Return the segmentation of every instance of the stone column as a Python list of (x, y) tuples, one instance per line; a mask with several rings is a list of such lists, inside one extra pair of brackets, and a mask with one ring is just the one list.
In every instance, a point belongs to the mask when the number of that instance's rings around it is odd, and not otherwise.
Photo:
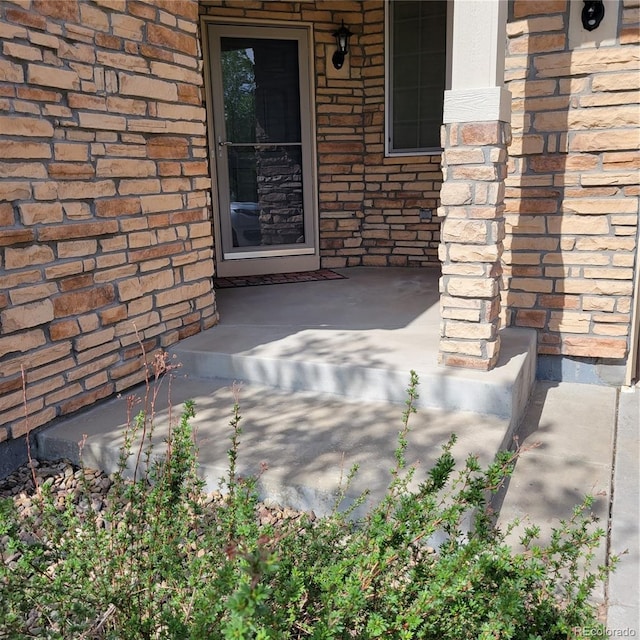
[(506, 3), (496, 0), (486, 0), (480, 3), (469, 0), (456, 0), (454, 6), (452, 47), (451, 89), (445, 92), (442, 137), (443, 154), (442, 159), (443, 181), (439, 214), (443, 219), (439, 252), (442, 268), (440, 286), (441, 330), (439, 362), (444, 365), (487, 370), (492, 369), (498, 361), (500, 346), (499, 334), (501, 261), (504, 235), (504, 181), (506, 176), (507, 146), (510, 141), (510, 94), (502, 87), (506, 38)]
[(501, 259), (504, 235), (504, 184), (510, 124), (498, 121), (444, 124), (442, 133), (444, 182), (442, 187), (440, 215), (444, 217), (439, 254), (442, 265), (442, 276), (440, 285), (441, 321), (440, 362), (446, 365), (489, 370), (495, 366), (499, 352), (499, 331)]

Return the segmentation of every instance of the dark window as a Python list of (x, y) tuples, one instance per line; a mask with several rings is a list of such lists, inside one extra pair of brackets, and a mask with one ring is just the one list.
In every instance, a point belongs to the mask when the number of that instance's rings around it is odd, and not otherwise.
[(447, 2), (442, 0), (392, 0), (389, 5), (390, 35), (389, 62), (389, 113), (388, 149), (390, 153), (433, 151), (440, 148), (440, 130), (442, 119), (446, 69)]

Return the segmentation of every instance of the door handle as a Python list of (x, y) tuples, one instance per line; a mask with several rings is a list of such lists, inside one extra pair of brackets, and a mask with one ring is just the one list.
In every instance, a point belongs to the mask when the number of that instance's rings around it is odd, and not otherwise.
[(233, 143), (229, 141), (223, 141), (221, 137), (218, 137), (219, 156), (221, 157), (222, 155), (222, 151), (224, 147), (231, 146)]

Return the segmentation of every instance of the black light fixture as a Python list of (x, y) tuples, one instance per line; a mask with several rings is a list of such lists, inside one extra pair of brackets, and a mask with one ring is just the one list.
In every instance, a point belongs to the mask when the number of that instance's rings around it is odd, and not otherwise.
[(583, 27), (588, 31), (593, 31), (598, 27), (604, 18), (605, 8), (602, 0), (584, 0), (584, 6), (581, 15)]
[(336, 39), (337, 47), (338, 47), (332, 58), (333, 66), (337, 69), (341, 69), (344, 63), (345, 58), (348, 53), (349, 38), (354, 34), (344, 25), (344, 21), (342, 21), (341, 27), (332, 34)]

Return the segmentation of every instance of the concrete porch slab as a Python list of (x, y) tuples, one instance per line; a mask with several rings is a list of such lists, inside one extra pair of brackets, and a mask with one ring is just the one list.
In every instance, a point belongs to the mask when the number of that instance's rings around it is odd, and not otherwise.
[(346, 279), (221, 290), (216, 293), (221, 320), (217, 326), (180, 342), (171, 349), (188, 373), (199, 378), (235, 379), (292, 391), (310, 391), (335, 394), (364, 401), (403, 403), (410, 370), (416, 370), (421, 380), (420, 406), (451, 411), (468, 411), (510, 420), (512, 429), (518, 423), (526, 407), (535, 376), (535, 332), (524, 329), (508, 328), (503, 330), (500, 364), (492, 371), (486, 372), (441, 367), (437, 363), (440, 318), (439, 314), (438, 269), (402, 269), (351, 268), (338, 270)]

